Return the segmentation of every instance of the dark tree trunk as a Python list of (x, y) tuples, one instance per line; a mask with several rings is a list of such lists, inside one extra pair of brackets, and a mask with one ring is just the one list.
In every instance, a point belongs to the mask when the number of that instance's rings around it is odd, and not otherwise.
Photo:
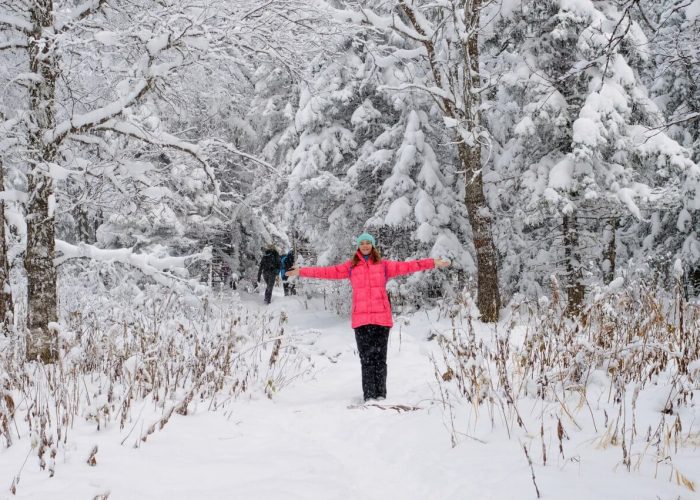
[[(0, 328), (5, 335), (12, 327), (14, 314), (13, 300), (9, 277), (9, 267), (7, 257), (7, 246), (5, 236), (5, 202), (0, 200)], [(4, 190), (4, 175), (2, 163), (0, 161), (0, 188)]]
[(567, 309), (566, 311), (569, 316), (576, 316), (581, 312), (585, 295), (585, 287), (583, 283), (583, 273), (581, 264), (580, 253), (578, 246), (578, 231), (575, 214), (565, 214), (563, 217), (563, 227), (564, 243), (565, 261), (567, 276), (567, 283), (566, 287), (567, 295)]
[(480, 148), (469, 148), (463, 141), (458, 146), (460, 160), (464, 169), (467, 173), (465, 201), (468, 213), (477, 260), (477, 285), (478, 291), (477, 306), (482, 316), (482, 320), (488, 322), (494, 322), (498, 320), (500, 308), (500, 297), (496, 251), (493, 241), (491, 228), (492, 220), (484, 195), (482, 176), (480, 172), (481, 158)]
[(74, 216), (77, 227), (77, 241), (80, 242), (92, 244), (96, 241), (95, 237), (93, 224), (91, 223), (86, 207), (80, 206), (75, 209)]
[(55, 248), (53, 211), (50, 206), (53, 199), (53, 183), (48, 173), (48, 164), (56, 159), (57, 145), (44, 134), (55, 127), (54, 102), (58, 70), (54, 46), (55, 40), (49, 34), (53, 25), (53, 0), (34, 0), (31, 6), (31, 21), (35, 29), (29, 41), (30, 70), (42, 78), (37, 81), (33, 81), (29, 89), (30, 99), (30, 120), (29, 141), (31, 161), (28, 179), (29, 200), (27, 204), (27, 249), (25, 257), (25, 267), (28, 279), (27, 358), (47, 363), (57, 361), (57, 343), (49, 324), (57, 321), (56, 269), (54, 263)]

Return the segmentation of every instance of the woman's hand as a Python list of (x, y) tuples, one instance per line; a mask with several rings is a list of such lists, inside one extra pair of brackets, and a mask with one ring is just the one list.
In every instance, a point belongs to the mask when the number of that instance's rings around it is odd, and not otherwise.
[(297, 266), (295, 266), (285, 272), (285, 276), (289, 277), (298, 276), (299, 276), (300, 272), (299, 267)]
[(434, 264), (436, 268), (442, 268), (450, 266), (451, 262), (448, 260), (443, 259), (439, 258), (435, 258), (437, 259), (434, 259)]

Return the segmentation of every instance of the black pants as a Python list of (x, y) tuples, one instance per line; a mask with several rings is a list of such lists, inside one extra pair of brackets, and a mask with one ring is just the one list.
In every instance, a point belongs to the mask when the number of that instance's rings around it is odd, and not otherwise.
[(355, 329), (355, 335), (361, 363), (363, 393), (365, 401), (369, 399), (386, 398), (386, 393), (387, 363), (386, 364), (388, 340), (390, 328), (385, 326), (373, 325), (365, 325)]
[(270, 304), (272, 295), (273, 288), (275, 283), (276, 275), (270, 275), (272, 276), (267, 275), (263, 275), (266, 285), (264, 300), (266, 304)]
[(284, 294), (285, 296), (292, 295), (296, 295), (295, 283), (291, 282), (289, 282), (287, 277), (286, 276), (282, 279)]

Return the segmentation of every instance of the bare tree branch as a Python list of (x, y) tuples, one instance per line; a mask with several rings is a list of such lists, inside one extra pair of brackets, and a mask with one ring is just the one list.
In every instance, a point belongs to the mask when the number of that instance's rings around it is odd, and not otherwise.
[(107, 4), (107, 0), (89, 0), (78, 6), (71, 14), (70, 18), (64, 21), (56, 27), (57, 32), (62, 33), (71, 27), (71, 25), (78, 22), (103, 9)]
[(162, 147), (166, 147), (178, 150), (188, 154), (198, 161), (202, 166), (218, 196), (218, 187), (213, 172), (209, 163), (202, 153), (202, 149), (200, 145), (190, 143), (163, 132), (157, 135), (146, 132), (136, 125), (126, 122), (121, 122), (114, 120), (110, 120), (99, 124), (96, 128), (103, 130), (109, 130), (120, 134), (138, 139), (146, 143)]
[(23, 19), (19, 17), (8, 15), (9, 14), (0, 13), (0, 26), (6, 26), (11, 29), (18, 31), (26, 35), (30, 35), (33, 31), (33, 27), (32, 23)]
[(9, 42), (6, 42), (0, 43), (0, 51), (5, 50), (21, 49), (25, 49), (28, 47), (28, 43), (25, 41), (13, 41)]

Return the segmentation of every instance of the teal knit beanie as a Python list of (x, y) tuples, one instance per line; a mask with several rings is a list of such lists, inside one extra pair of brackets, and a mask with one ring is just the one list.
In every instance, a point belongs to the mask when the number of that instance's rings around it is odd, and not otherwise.
[(375, 238), (371, 235), (370, 234), (365, 232), (358, 236), (356, 242), (356, 246), (360, 247), (359, 246), (362, 241), (369, 241), (372, 245), (374, 248), (376, 245)]

